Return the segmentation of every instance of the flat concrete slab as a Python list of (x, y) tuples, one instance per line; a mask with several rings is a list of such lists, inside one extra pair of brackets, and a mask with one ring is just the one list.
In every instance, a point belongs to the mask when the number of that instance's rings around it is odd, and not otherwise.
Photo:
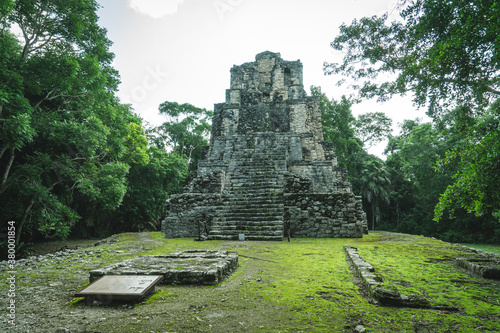
[(228, 253), (228, 251), (218, 250), (188, 250), (165, 255), (141, 256), (115, 264), (91, 271), (89, 279), (92, 282), (105, 275), (160, 275), (163, 277), (162, 284), (185, 285), (214, 285), (220, 283), (223, 279), (231, 274), (238, 266), (238, 255)]
[(163, 279), (163, 275), (106, 275), (93, 282), (75, 295), (77, 297), (84, 297), (89, 300), (93, 300), (94, 299), (107, 302), (116, 301), (134, 301), (142, 299), (153, 292), (155, 285)]

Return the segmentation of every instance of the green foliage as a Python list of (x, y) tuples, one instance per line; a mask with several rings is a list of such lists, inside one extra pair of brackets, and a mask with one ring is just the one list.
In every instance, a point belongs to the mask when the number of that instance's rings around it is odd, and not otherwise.
[(198, 108), (190, 104), (181, 104), (166, 101), (159, 106), (160, 113), (168, 117), (168, 121), (159, 126), (151, 132), (155, 134), (149, 138), (159, 147), (163, 147), (166, 150), (171, 149), (176, 152), (182, 157), (186, 157), (190, 171), (196, 170), (198, 163), (202, 156), (203, 147), (208, 146), (208, 138), (211, 128), (209, 121), (214, 113), (205, 109)]
[(363, 143), (355, 134), (355, 129), (356, 119), (352, 114), (351, 107), (353, 102), (343, 96), (339, 102), (329, 98), (322, 92), (320, 87), (315, 86), (311, 86), (311, 96), (319, 98), (322, 121), (324, 140), (333, 144), (334, 150), (338, 158), (339, 166), (347, 169), (349, 178), (356, 193), (360, 190), (359, 180), (362, 168), (361, 166), (362, 162), (368, 155), (363, 148)]
[(470, 119), (473, 124), (469, 127), (467, 135), (462, 141), (460, 145), (447, 152), (446, 156), (437, 167), (445, 167), (451, 164), (458, 164), (459, 168), (454, 176), (454, 182), (448, 186), (440, 198), (439, 202), (435, 209), (435, 220), (440, 221), (445, 211), (449, 208), (451, 216), (457, 209), (462, 208), (479, 216), (490, 214), (500, 217), (500, 128), (500, 100), (497, 100), (481, 118)]
[[(96, 12), (99, 6), (96, 0), (67, 1), (51, 0), (2, 1), (0, 8), (2, 16), (0, 36), (0, 168), (0, 196), (4, 206), (0, 213), (3, 229), (7, 220), (17, 221), (17, 243), (45, 238), (65, 238), (69, 235), (95, 236), (101, 233), (129, 230), (132, 223), (157, 222), (164, 201), (169, 192), (176, 192), (185, 178), (185, 161), (174, 154), (170, 155), (149, 146), (140, 119), (132, 113), (130, 106), (119, 104), (115, 95), (119, 76), (111, 64), (114, 56), (109, 50), (111, 43), (107, 38), (105, 29), (99, 27)], [(112, 219), (113, 214), (118, 214), (124, 202), (139, 213), (126, 218)], [(22, 30), (22, 36), (19, 41), (9, 30), (14, 24)], [(151, 205), (150, 211), (135, 200), (144, 200), (144, 205)]]
[[(344, 52), (343, 61), (324, 65), (326, 74), (341, 74), (353, 80), (353, 88), (357, 90), (360, 98), (374, 98), (384, 101), (396, 94), (412, 93), (417, 106), (428, 106), (428, 113), (433, 119), (433, 124), (423, 124), (407, 121), (400, 136), (391, 138), (386, 152), (391, 154), (387, 160), (394, 182), (390, 195), (395, 213), (385, 212), (389, 221), (395, 220), (398, 230), (440, 235), (450, 238), (476, 237), (492, 241), (498, 233), (498, 226), (491, 224), (492, 216), (500, 217), (500, 196), (498, 170), (500, 157), (498, 141), (498, 102), (500, 83), (498, 72), (500, 68), (500, 7), (496, 1), (476, 1), (454, 0), (449, 1), (417, 0), (401, 1), (398, 7), (402, 19), (388, 23), (388, 15), (361, 18), (340, 27), (340, 33), (331, 44), (332, 48)], [(429, 224), (432, 217), (441, 225)], [(479, 218), (475, 218), (466, 212), (474, 212)], [(428, 215), (435, 209), (435, 216)]]
[(367, 149), (387, 138), (390, 133), (391, 133), (392, 119), (388, 118), (384, 113), (380, 112), (370, 112), (368, 113), (359, 115), (354, 124), (354, 128), (356, 137), (360, 139), (363, 144), (368, 145)]
[(147, 153), (147, 146), (148, 142), (143, 129), (139, 124), (132, 122), (128, 124), (128, 134), (126, 140), (124, 144), (126, 148), (124, 156), (126, 160), (133, 164), (139, 164), (144, 165), (148, 164), (149, 160), (149, 156)]
[(365, 163), (362, 171), (361, 186), (363, 196), (368, 202), (371, 208), (370, 215), (372, 227), (373, 231), (375, 228), (375, 221), (380, 222), (380, 212), (379, 207), (380, 203), (389, 203), (389, 192), (391, 183), (389, 171), (387, 169), (384, 162), (379, 159), (375, 158), (370, 160)]
[(161, 149), (153, 146), (148, 148), (147, 152), (149, 157), (147, 164), (133, 164), (128, 175), (128, 190), (123, 200), (123, 204), (114, 215), (115, 220), (117, 221), (116, 226), (119, 230), (130, 231), (141, 231), (145, 229), (156, 230), (159, 222), (164, 215), (165, 202), (169, 194), (176, 193), (180, 193), (185, 180), (187, 176), (187, 167), (186, 160), (182, 158), (175, 152), (167, 153)]
[(475, 217), (462, 209), (457, 209), (454, 219), (443, 217), (438, 225), (433, 220), (434, 207), (438, 204), (441, 195), (453, 181), (454, 176), (460, 168), (458, 161), (450, 161), (446, 164), (440, 162), (445, 153), (454, 147), (463, 146), (463, 138), (454, 126), (444, 130), (442, 124), (421, 123), (408, 120), (402, 124), (401, 134), (390, 138), (386, 152), (388, 156), (386, 164), (391, 174), (392, 182), (390, 196), (390, 205), (382, 208), (381, 214), (383, 217), (381, 227), (387, 230), (397, 230), (403, 232), (433, 236), (452, 242), (482, 242), (489, 243), (497, 241), (500, 233), (500, 227), (490, 215)]
[[(325, 71), (330, 74), (341, 74), (361, 81), (361, 85), (356, 84), (352, 87), (358, 90), (361, 97), (377, 97), (381, 100), (385, 100), (396, 94), (403, 94), (410, 91), (414, 93), (414, 101), (420, 106), (428, 103), (430, 113), (435, 114), (444, 107), (464, 105), (480, 109), (500, 94), (499, 88), (498, 71), (500, 64), (500, 44), (499, 33), (500, 9), (496, 1), (474, 1), (456, 0), (444, 2), (429, 0), (417, 0), (408, 2), (403, 1), (399, 8), (402, 20), (389, 23), (387, 16), (364, 18), (340, 27), (340, 33), (331, 44), (334, 49), (345, 52), (344, 60), (340, 63), (325, 64)], [(392, 73), (387, 80), (379, 74)], [(382, 79), (381, 83), (375, 83), (374, 79)]]

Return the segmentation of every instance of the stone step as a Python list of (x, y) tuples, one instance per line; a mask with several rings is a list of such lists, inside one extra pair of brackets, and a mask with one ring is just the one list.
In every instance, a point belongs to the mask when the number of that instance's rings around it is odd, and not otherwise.
[(253, 213), (263, 215), (267, 213), (271, 213), (282, 212), (284, 211), (284, 206), (277, 204), (266, 204), (265, 206), (262, 204), (255, 204), (251, 205), (247, 204), (238, 205), (235, 204), (231, 205), (223, 206), (220, 212), (234, 212), (250, 214)]
[(263, 217), (259, 218), (255, 217), (253, 218), (249, 217), (227, 216), (218, 217), (214, 226), (219, 225), (243, 224), (256, 225), (275, 225), (282, 224), (283, 220), (281, 216), (277, 216), (266, 218)]
[(230, 209), (224, 209), (219, 212), (219, 216), (230, 216), (234, 215), (241, 216), (252, 216), (259, 217), (274, 216), (278, 216), (283, 215), (284, 210), (283, 207), (270, 208), (265, 210), (257, 208), (239, 208), (235, 207)]
[(261, 149), (246, 149), (245, 144), (234, 157), (229, 167), (231, 175), (235, 175), (225, 184), (230, 196), (224, 203), (213, 222), (208, 239), (237, 240), (240, 233), (245, 234), (245, 239), (266, 240), (274, 240), (281, 241), (283, 236), (283, 222), (284, 206), (282, 201), (283, 195), (283, 178), (282, 171), (286, 169), (286, 149), (281, 149), (274, 146)]
[[(283, 236), (267, 236), (245, 235), (245, 240), (260, 241), (281, 241), (283, 240)], [(208, 238), (210, 240), (238, 240), (239, 238), (239, 234), (237, 235), (217, 235), (213, 234), (215, 235), (209, 235)]]
[(265, 205), (282, 204), (282, 196), (278, 195), (273, 195), (269, 194), (265, 195), (248, 195), (248, 193), (232, 193), (233, 197), (226, 201), (224, 203), (239, 205), (252, 205), (252, 207), (256, 206)]
[(209, 241), (210, 240), (238, 240), (240, 234), (244, 234), (246, 240), (267, 241), (267, 240), (278, 241), (282, 241), (283, 237), (283, 235), (275, 234), (271, 235), (251, 234), (247, 234), (243, 232), (237, 232), (239, 233), (223, 234), (225, 233), (219, 234), (213, 234), (208, 236)]
[(268, 190), (279, 187), (277, 186), (279, 185), (275, 182), (268, 182), (248, 181), (243, 181), (239, 180), (241, 181), (235, 181), (230, 183), (230, 187), (233, 189), (246, 188), (252, 189), (251, 188), (264, 191)]
[(274, 216), (271, 218), (259, 218), (255, 217), (253, 218), (249, 217), (233, 216), (219, 216), (214, 219), (214, 226), (219, 225), (226, 225), (235, 224), (239, 225), (243, 224), (260, 225), (278, 225), (283, 224), (283, 216)]
[(236, 167), (234, 171), (239, 172), (232, 175), (233, 177), (248, 176), (256, 176), (265, 177), (265, 176), (278, 178), (277, 177), (279, 176), (279, 172), (273, 167), (260, 168), (250, 167), (246, 167), (244, 168), (240, 167)]
[(253, 163), (250, 163), (246, 164), (234, 165), (231, 170), (236, 171), (240, 173), (233, 173), (233, 175), (238, 175), (242, 173), (245, 174), (252, 172), (264, 175), (265, 174), (274, 175), (276, 176), (281, 170), (282, 172), (281, 167), (277, 168), (276, 169), (276, 165), (257, 165)]
[(278, 226), (283, 225), (283, 216), (275, 216), (271, 218), (259, 218), (253, 217), (255, 218), (232, 216), (219, 216), (214, 219), (213, 228), (220, 226), (229, 225), (245, 225), (262, 226), (266, 225), (273, 226)]
[(285, 153), (280, 149), (273, 149), (257, 151), (255, 150), (249, 150), (243, 149), (236, 154), (235, 155), (243, 159), (248, 158), (254, 160), (264, 159), (267, 160), (281, 160), (285, 158), (286, 158), (286, 153)]
[(218, 234), (235, 235), (236, 235), (240, 233), (244, 233), (247, 235), (255, 235), (274, 236), (278, 236), (283, 234), (283, 230), (281, 229), (257, 230), (253, 230), (245, 228), (240, 228), (242, 229), (221, 229), (219, 230), (215, 229), (209, 233), (212, 235)]
[(252, 172), (248, 174), (240, 173), (236, 176), (231, 177), (231, 183), (241, 181), (245, 182), (246, 181), (261, 182), (265, 183), (266, 182), (270, 182), (275, 183), (279, 181), (278, 177), (263, 173), (255, 174), (252, 170)]
[(238, 194), (251, 194), (251, 196), (270, 196), (281, 195), (283, 192), (277, 187), (263, 188), (238, 186), (240, 187), (232, 187), (228, 189), (227, 190), (233, 193)]
[(272, 179), (268, 178), (264, 179), (256, 179), (251, 177), (243, 178), (239, 177), (241, 178), (236, 179), (232, 179), (226, 184), (239, 186), (244, 185), (248, 185), (269, 186), (275, 186), (279, 184), (281, 182), (276, 179)]
[(228, 192), (232, 195), (224, 202), (245, 202), (245, 201), (258, 203), (262, 201), (262, 203), (269, 201), (272, 201), (277, 203), (282, 201), (282, 193), (278, 192), (269, 191), (265, 192), (247, 192), (242, 189), (234, 192)]
[(284, 167), (286, 167), (286, 163), (282, 161), (276, 160), (278, 161), (260, 161), (245, 159), (239, 161), (232, 165), (234, 169), (245, 170), (258, 170), (271, 172), (275, 172), (282, 169)]
[(232, 203), (234, 204), (229, 204), (222, 206), (219, 212), (236, 212), (244, 214), (258, 213), (262, 214), (269, 213), (284, 212), (284, 206), (276, 203), (267, 203), (265, 204), (261, 203), (247, 204), (249, 203), (242, 204), (238, 204)]
[[(271, 149), (271, 151), (259, 153), (252, 152), (252, 153), (241, 154), (235, 155), (240, 159), (238, 160), (248, 161), (248, 160), (260, 162), (268, 162), (281, 161), (286, 159), (286, 155), (282, 154), (277, 153), (279, 152), (273, 151)], [(234, 154), (233, 157), (234, 159)]]
[(260, 202), (252, 203), (245, 202), (240, 204), (233, 203), (221, 207), (220, 212), (231, 212), (246, 213), (250, 213), (254, 212), (257, 213), (262, 213), (283, 212), (284, 206), (277, 203), (267, 202), (269, 203), (264, 203)]
[(269, 199), (277, 199), (281, 200), (280, 197), (281, 199), (283, 193), (274, 189), (269, 189), (264, 191), (262, 190), (253, 189), (249, 188), (240, 188), (236, 189), (231, 189), (227, 192), (229, 192), (236, 198), (246, 198)]
[(232, 231), (239, 231), (258, 232), (262, 231), (263, 232), (269, 232), (274, 233), (283, 231), (282, 230), (282, 226), (269, 226), (265, 225), (261, 226), (245, 225), (227, 225), (225, 226), (219, 226), (218, 228), (214, 228), (210, 231), (213, 233), (218, 233)]
[(229, 205), (234, 204), (240, 205), (241, 204), (247, 204), (256, 206), (258, 205), (281, 204), (281, 196), (277, 195), (269, 195), (249, 196), (242, 193), (232, 193), (234, 196), (224, 201), (224, 203)]
[(282, 194), (264, 193), (246, 192), (242, 191), (238, 191), (229, 193), (233, 196), (226, 201), (227, 203), (231, 202), (239, 204), (240, 203), (246, 203), (244, 202), (254, 203), (257, 205), (265, 203), (282, 203)]
[(262, 207), (238, 206), (234, 206), (232, 207), (226, 207), (220, 210), (220, 213), (229, 214), (245, 215), (254, 216), (263, 216), (270, 215), (283, 214), (285, 208), (277, 206), (272, 207), (268, 207), (264, 209)]
[(256, 224), (240, 222), (236, 222), (229, 224), (220, 224), (212, 228), (210, 232), (219, 232), (219, 234), (221, 230), (247, 230), (260, 231), (258, 230), (265, 231), (263, 230), (270, 231), (278, 231), (283, 230), (283, 223), (276, 222), (273, 224), (268, 223), (262, 224)]
[(231, 182), (240, 181), (268, 182), (272, 182), (274, 183), (278, 182), (278, 177), (270, 175), (265, 173), (253, 174), (241, 174), (241, 173), (236, 176), (231, 177)]

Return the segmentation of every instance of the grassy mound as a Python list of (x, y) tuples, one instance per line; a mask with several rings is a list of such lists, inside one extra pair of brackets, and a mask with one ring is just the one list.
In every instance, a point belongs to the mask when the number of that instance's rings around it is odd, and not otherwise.
[[(231, 242), (221, 241), (195, 242), (190, 239), (164, 239), (160, 233), (121, 234), (118, 242), (95, 247), (63, 260), (56, 265), (18, 269), (17, 289), (20, 295), (18, 318), (22, 328), (30, 328), (30, 321), (23, 322), (23, 311), (29, 311), (39, 318), (37, 325), (74, 330), (108, 332), (353, 332), (358, 325), (363, 325), (368, 332), (471, 332), (500, 330), (500, 282), (471, 276), (453, 265), (454, 258), (472, 256), (464, 248), (429, 238), (395, 233), (376, 232), (359, 239), (294, 239), (290, 242)], [(143, 254), (165, 254), (186, 249), (221, 249), (239, 253), (240, 266), (230, 278), (215, 287), (157, 286), (157, 293), (141, 304), (87, 304), (72, 297), (73, 293), (88, 282), (88, 270)], [(356, 247), (363, 258), (373, 266), (382, 277), (385, 285), (396, 287), (403, 294), (416, 294), (426, 298), (432, 306), (441, 306), (445, 310), (386, 307), (375, 304), (369, 299), (347, 263), (343, 248), (346, 243)], [(36, 295), (22, 296), (29, 290), (35, 293), (37, 285), (56, 285), (51, 298), (38, 299)], [(447, 306), (459, 311), (446, 311)]]

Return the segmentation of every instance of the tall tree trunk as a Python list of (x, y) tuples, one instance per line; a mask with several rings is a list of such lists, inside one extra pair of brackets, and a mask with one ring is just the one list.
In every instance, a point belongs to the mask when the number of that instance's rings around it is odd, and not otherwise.
[(372, 213), (372, 217), (371, 215), (372, 223), (372, 231), (374, 230), (375, 216), (375, 202), (373, 202), (371, 203)]
[[(31, 199), (29, 204), (25, 211), (16, 231), (16, 243), (18, 246), (22, 230), (26, 222), (35, 202), (37, 198), (36, 194), (32, 199)], [(49, 192), (58, 184), (62, 182), (62, 180), (58, 180), (52, 184), (48, 188), (48, 192)]]
[(399, 205), (399, 201), (397, 202), (396, 211), (397, 218), (396, 223), (397, 221), (396, 225), (398, 230), (399, 227), (400, 213)]
[(20, 238), (24, 225), (35, 202), (36, 198), (36, 196), (34, 196), (31, 200), (28, 206), (25, 211), (23, 216), (17, 228), (16, 233), (16, 245), (19, 245)]
[(10, 150), (10, 156), (3, 174), (2, 177), (0, 185), (0, 193), (2, 193), (5, 191), (7, 179), (15, 157), (15, 150), (16, 149), (12, 148)]
[(3, 147), (0, 151), (0, 160), (7, 149), (7, 147)]

